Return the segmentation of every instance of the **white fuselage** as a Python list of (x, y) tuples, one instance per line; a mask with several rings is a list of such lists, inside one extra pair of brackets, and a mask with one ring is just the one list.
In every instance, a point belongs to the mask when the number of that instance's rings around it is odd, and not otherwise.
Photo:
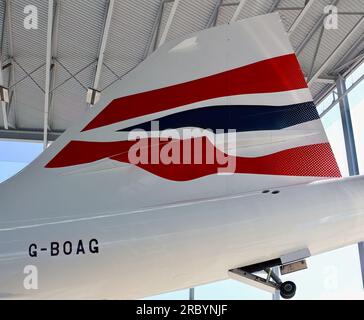
[[(364, 239), (364, 177), (356, 177), (278, 188), (281, 193), (275, 194), (258, 191), (239, 195), (187, 201), (126, 212), (107, 213), (85, 218), (70, 218), (27, 221), (14, 224), (2, 222), (0, 232), (0, 296), (4, 298), (115, 298), (119, 299), (140, 298), (150, 295), (189, 287), (226, 278), (229, 269), (271, 259), (306, 247), (314, 254), (341, 247)], [(23, 285), (24, 269), (28, 264), (38, 267), (39, 290), (26, 290)], [(50, 255), (51, 241), (59, 243), (59, 255)], [(32, 243), (37, 245), (38, 257), (30, 257), (28, 250)], [(66, 255), (63, 251), (64, 241), (72, 242), (72, 253)], [(88, 244), (91, 239), (97, 239), (99, 253), (94, 253), (95, 243)], [(78, 240), (82, 240), (85, 253), (81, 249), (76, 255)], [(66, 243), (66, 254), (70, 251), (69, 243)], [(48, 248), (48, 251), (40, 251), (41, 247)], [(30, 251), (34, 255), (34, 245)]]

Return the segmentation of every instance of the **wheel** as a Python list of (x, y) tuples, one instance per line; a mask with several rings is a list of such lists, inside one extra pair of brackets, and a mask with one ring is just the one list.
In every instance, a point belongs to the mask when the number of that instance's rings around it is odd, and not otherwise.
[(290, 299), (295, 296), (296, 290), (296, 286), (294, 282), (290, 281), (285, 281), (287, 282), (283, 282), (280, 287), (280, 294), (282, 298), (286, 299)]

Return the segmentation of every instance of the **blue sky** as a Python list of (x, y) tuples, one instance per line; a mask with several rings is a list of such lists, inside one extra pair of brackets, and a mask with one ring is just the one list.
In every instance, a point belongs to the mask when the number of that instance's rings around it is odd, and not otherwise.
[[(284, 280), (293, 280), (297, 285), (296, 299), (364, 299), (357, 245), (353, 245), (348, 247), (308, 258), (308, 269), (283, 277)], [(41, 143), (0, 141), (0, 183), (12, 176), (22, 169), (41, 153), (43, 147)], [(225, 280), (195, 288), (195, 299), (272, 299), (270, 294), (232, 280)], [(360, 171), (364, 174), (364, 128), (362, 124), (364, 120), (364, 81), (348, 95), (351, 105), (352, 119)], [(339, 108), (337, 104), (323, 119), (325, 129), (343, 175), (347, 175), (347, 168), (345, 150)], [(151, 297), (149, 299), (188, 299), (188, 289)], [(348, 87), (364, 73), (364, 64), (346, 80)], [(320, 108), (327, 107), (332, 102), (329, 97)]]

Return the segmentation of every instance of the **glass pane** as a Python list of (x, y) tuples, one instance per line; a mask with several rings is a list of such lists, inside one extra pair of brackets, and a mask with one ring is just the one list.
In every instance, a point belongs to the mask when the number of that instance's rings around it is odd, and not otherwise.
[(318, 105), (317, 106), (318, 113), (321, 114), (330, 106), (335, 99), (335, 95), (333, 91), (332, 93), (328, 94), (328, 96)]
[(348, 170), (346, 154), (345, 144), (340, 112), (339, 104), (336, 104), (328, 113), (323, 116), (322, 121), (325, 131), (333, 151), (339, 167), (341, 172), (342, 176), (348, 176)]
[[(360, 81), (362, 82), (356, 87), (348, 94), (348, 97), (350, 108), (353, 128), (356, 147), (359, 169), (359, 171), (362, 175), (364, 172), (364, 128), (363, 124), (364, 118), (364, 81)], [(356, 77), (359, 78), (364, 72), (364, 63), (356, 72)], [(357, 72), (361, 71), (361, 75)]]
[(10, 141), (0, 141), (0, 182), (4, 181), (14, 175), (28, 165), (32, 161), (42, 152), (43, 148), (41, 143), (24, 142)]
[(353, 83), (357, 81), (364, 73), (364, 64), (361, 64), (358, 68), (349, 75), (346, 79), (346, 87), (349, 88), (353, 85)]
[(296, 283), (297, 287), (296, 296), (292, 299), (302, 299), (364, 299), (364, 293), (362, 287), (360, 264), (357, 244), (308, 258), (308, 269), (284, 276), (284, 281), (290, 280)]

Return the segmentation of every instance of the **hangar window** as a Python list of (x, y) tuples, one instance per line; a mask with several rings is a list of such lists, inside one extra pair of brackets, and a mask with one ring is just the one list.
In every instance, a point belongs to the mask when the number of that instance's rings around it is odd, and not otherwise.
[[(340, 112), (339, 104), (337, 104), (327, 112), (321, 119), (327, 136), (334, 154), (339, 167), (342, 176), (348, 176), (348, 169), (346, 156), (344, 135)], [(318, 106), (319, 114), (320, 112), (320, 107), (322, 110), (322, 104), (326, 107), (331, 104), (333, 100), (332, 95), (330, 95)]]
[(2, 182), (14, 175), (25, 167), (39, 155), (43, 151), (43, 147), (42, 143), (30, 142), (8, 141), (4, 141), (0, 140), (0, 182)]
[(349, 92), (348, 97), (351, 115), (354, 136), (359, 169), (359, 171), (362, 175), (364, 172), (364, 125), (363, 127), (364, 116), (364, 64), (362, 64), (347, 78), (346, 82), (346, 86), (349, 90), (351, 86), (356, 86), (353, 90)]

